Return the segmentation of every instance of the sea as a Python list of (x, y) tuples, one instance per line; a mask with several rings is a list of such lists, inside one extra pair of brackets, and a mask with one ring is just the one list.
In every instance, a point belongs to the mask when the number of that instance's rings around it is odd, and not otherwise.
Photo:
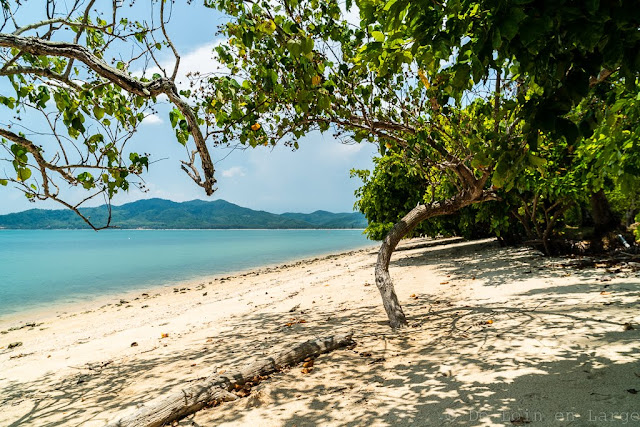
[(90, 230), (0, 230), (0, 317), (57, 305), (88, 301), (96, 297), (175, 284), (205, 276), (224, 275), (268, 265), (284, 263), (309, 257), (370, 247), (375, 244), (364, 236), (362, 230), (104, 230), (97, 232)]

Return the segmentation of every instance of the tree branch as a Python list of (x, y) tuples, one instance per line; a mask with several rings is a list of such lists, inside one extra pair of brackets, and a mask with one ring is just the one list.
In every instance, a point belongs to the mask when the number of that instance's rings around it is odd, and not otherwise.
[(181, 98), (173, 81), (166, 78), (155, 79), (149, 82), (142, 82), (122, 71), (107, 64), (84, 46), (72, 43), (47, 41), (32, 37), (24, 37), (11, 34), (0, 34), (0, 47), (14, 48), (27, 53), (38, 55), (58, 56), (78, 60), (102, 77), (117, 85), (128, 92), (146, 98), (155, 97), (162, 94), (166, 95), (176, 106), (186, 118), (192, 136), (201, 159), (201, 164), (205, 177), (195, 183), (204, 188), (207, 195), (213, 194), (216, 180), (214, 176), (215, 170), (202, 133), (199, 127), (197, 118), (192, 108)]

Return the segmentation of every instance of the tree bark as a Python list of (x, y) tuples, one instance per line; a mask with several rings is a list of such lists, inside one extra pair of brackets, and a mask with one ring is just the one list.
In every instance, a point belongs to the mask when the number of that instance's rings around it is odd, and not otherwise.
[(407, 325), (406, 317), (398, 300), (389, 271), (391, 257), (400, 240), (413, 230), (416, 226), (426, 219), (437, 216), (454, 213), (463, 207), (471, 204), (489, 200), (495, 200), (497, 196), (491, 191), (482, 191), (483, 182), (478, 180), (478, 187), (462, 192), (448, 200), (426, 204), (419, 204), (414, 208), (397, 223), (393, 227), (385, 237), (379, 250), (375, 270), (376, 284), (381, 295), (384, 308), (388, 317), (391, 328), (396, 329), (401, 328)]
[(600, 238), (617, 227), (618, 221), (613, 212), (604, 191), (602, 189), (597, 192), (592, 194), (590, 198), (590, 203), (594, 225), (594, 233), (596, 238)]
[(161, 426), (196, 412), (210, 404), (234, 400), (238, 397), (230, 391), (237, 385), (241, 386), (257, 377), (267, 375), (284, 367), (294, 365), (309, 357), (314, 357), (352, 344), (352, 332), (315, 339), (304, 342), (283, 351), (260, 360), (233, 374), (223, 375), (213, 374), (202, 383), (186, 387), (166, 397), (159, 398), (142, 407), (132, 414), (110, 422), (107, 427), (154, 427)]
[(612, 210), (604, 192), (602, 189), (591, 195), (590, 200), (591, 215), (594, 223), (594, 232), (591, 240), (590, 251), (596, 253), (601, 253), (604, 249), (604, 237), (610, 232), (616, 229), (618, 225), (618, 220)]

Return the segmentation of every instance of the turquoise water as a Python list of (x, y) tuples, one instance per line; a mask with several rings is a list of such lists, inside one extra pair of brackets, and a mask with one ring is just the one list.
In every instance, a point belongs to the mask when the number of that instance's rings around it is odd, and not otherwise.
[(275, 263), (280, 263), (311, 256), (354, 249), (372, 245), (359, 230), (106, 230), (97, 232), (86, 230), (0, 230), (0, 316), (59, 303), (71, 303), (90, 299), (95, 296), (148, 288), (153, 286), (171, 284), (203, 276), (229, 273)]

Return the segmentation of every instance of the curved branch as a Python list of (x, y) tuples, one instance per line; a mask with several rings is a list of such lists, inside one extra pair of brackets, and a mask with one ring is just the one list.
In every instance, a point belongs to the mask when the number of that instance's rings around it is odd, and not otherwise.
[(389, 266), (392, 254), (399, 242), (403, 238), (423, 221), (432, 217), (454, 213), (460, 209), (471, 204), (497, 199), (496, 193), (489, 190), (483, 190), (484, 179), (476, 180), (476, 187), (470, 190), (463, 190), (455, 196), (449, 199), (428, 204), (419, 204), (400, 220), (386, 235), (380, 247), (375, 268), (376, 284), (383, 300), (383, 305), (389, 319), (390, 325), (394, 329), (406, 326), (407, 321), (401, 306), (396, 295), (394, 287), (389, 271)]
[(78, 91), (82, 89), (79, 85), (63, 75), (54, 72), (49, 69), (45, 68), (33, 67), (21, 67), (17, 66), (4, 69), (0, 69), (0, 76), (19, 75), (17, 74), (25, 75), (29, 74), (47, 78), (53, 80), (61, 82)]
[[(42, 187), (45, 195), (37, 195), (35, 196), (42, 199), (46, 198), (51, 199), (61, 204), (74, 212), (89, 226), (96, 231), (110, 227), (111, 217), (111, 208), (109, 205), (109, 214), (106, 225), (102, 227), (97, 227), (84, 215), (78, 209), (79, 204), (74, 206), (59, 198), (57, 190), (51, 193), (50, 184), (50, 179), (46, 170), (51, 170), (58, 173), (68, 182), (72, 184), (78, 182), (75, 178), (62, 168), (53, 165), (45, 160), (41, 153), (39, 148), (31, 141), (23, 137), (5, 129), (0, 128), (0, 136), (1, 136), (23, 147), (28, 150), (35, 160), (42, 178)], [(101, 191), (84, 200), (94, 197), (102, 191)]]
[(206, 145), (206, 141), (199, 127), (197, 118), (192, 108), (180, 97), (176, 85), (171, 79), (165, 78), (155, 79), (149, 82), (143, 82), (116, 68), (110, 66), (84, 46), (72, 43), (47, 41), (32, 37), (24, 37), (11, 34), (0, 34), (0, 47), (14, 48), (34, 55), (59, 56), (77, 60), (81, 62), (102, 77), (117, 85), (126, 91), (133, 94), (147, 98), (155, 97), (162, 94), (166, 95), (176, 106), (185, 117), (189, 125), (190, 131), (201, 159), (201, 164), (205, 177), (195, 183), (204, 188), (207, 195), (213, 194), (216, 180), (214, 176), (215, 169)]

